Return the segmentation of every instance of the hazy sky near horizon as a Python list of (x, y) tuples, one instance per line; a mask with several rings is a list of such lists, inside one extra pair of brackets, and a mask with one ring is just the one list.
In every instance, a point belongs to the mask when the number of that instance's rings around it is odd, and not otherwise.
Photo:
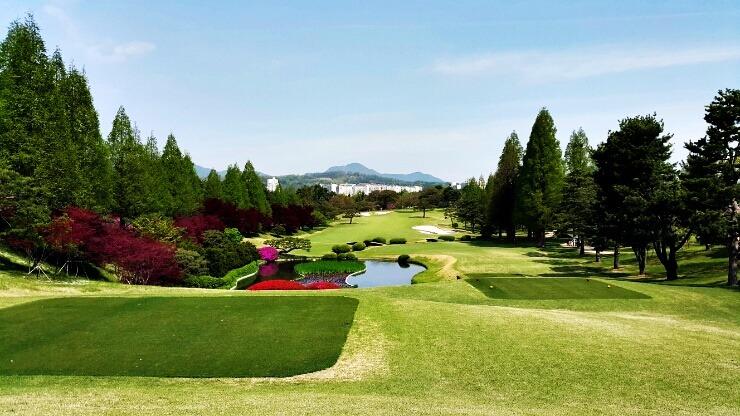
[(403, 1), (334, 2), (326, 1), (150, 1), (0, 0), (0, 21), (6, 25), (32, 12), (50, 53), (58, 46), (66, 63), (85, 69), (105, 137), (120, 105), (137, 124), (144, 139), (153, 132), (161, 147), (170, 131), (198, 165), (220, 169), (250, 160), (258, 171), (275, 175), (324, 171), (330, 166), (358, 162), (384, 173), (426, 172), (453, 182), (494, 172), (505, 138), (515, 130), (525, 146), (538, 111), (545, 106), (554, 118), (563, 150), (572, 131), (582, 126), (593, 146), (605, 140), (609, 130), (617, 130), (619, 119), (656, 112), (674, 136), (674, 160), (684, 159), (683, 142), (705, 135), (704, 108), (722, 88), (740, 88), (740, 7), (739, 1)]

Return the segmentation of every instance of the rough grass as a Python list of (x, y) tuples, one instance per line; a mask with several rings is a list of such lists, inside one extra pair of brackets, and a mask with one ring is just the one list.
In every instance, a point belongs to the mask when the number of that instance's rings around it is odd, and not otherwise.
[(627, 289), (605, 282), (589, 278), (476, 278), (467, 280), (471, 285), (479, 290), (485, 295), (491, 298), (502, 299), (540, 300), (567, 299), (649, 299), (650, 297), (642, 293)]
[(0, 375), (133, 376), (166, 377), (282, 377), (311, 372), (330, 367), (336, 362), (347, 335), (358, 300), (344, 297), (180, 297), (90, 298), (50, 298), (0, 310)]

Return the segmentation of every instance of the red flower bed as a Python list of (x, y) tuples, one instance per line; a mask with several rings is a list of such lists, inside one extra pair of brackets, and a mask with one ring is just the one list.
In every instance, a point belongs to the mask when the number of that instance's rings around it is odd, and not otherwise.
[(315, 282), (306, 286), (306, 288), (314, 290), (336, 289), (342, 288), (338, 285), (334, 283), (330, 282)]
[(247, 290), (304, 290), (308, 288), (299, 283), (295, 281), (287, 280), (269, 280), (257, 283), (248, 287)]

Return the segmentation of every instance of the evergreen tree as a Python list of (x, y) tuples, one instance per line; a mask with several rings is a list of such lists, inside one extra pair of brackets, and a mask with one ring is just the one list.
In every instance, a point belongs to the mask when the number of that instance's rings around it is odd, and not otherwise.
[(562, 155), (558, 142), (555, 136), (556, 130), (552, 118), (547, 110), (543, 108), (538, 115), (534, 123), (523, 159), (523, 163), (517, 182), (515, 208), (514, 212), (515, 221), (525, 225), (534, 232), (538, 246), (545, 246), (545, 231), (553, 227), (555, 219), (555, 213), (562, 197), (562, 189), (564, 181), (564, 169)]
[(207, 177), (203, 180), (202, 185), (205, 200), (215, 198), (220, 199), (224, 199), (222, 188), (222, 184), (221, 179), (218, 173), (215, 169), (211, 169)]
[(144, 164), (145, 168), (144, 182), (145, 196), (145, 213), (154, 213), (163, 214), (172, 212), (173, 200), (166, 177), (162, 159), (155, 136), (152, 133), (148, 138), (144, 146), (145, 152)]
[(497, 226), (499, 230), (505, 230), (507, 235), (507, 241), (514, 242), (516, 228), (514, 218), (514, 209), (516, 197), (516, 186), (520, 170), (523, 151), (516, 132), (512, 132), (505, 142), (503, 150), (498, 163), (497, 169), (493, 177), (489, 205), (489, 222)]
[(669, 141), (672, 136), (668, 134), (663, 135), (663, 123), (652, 115), (623, 119), (619, 124), (619, 130), (610, 133), (605, 143), (600, 144), (593, 154), (597, 169), (594, 178), (602, 205), (606, 237), (620, 244), (630, 246), (638, 261), (639, 274), (644, 274), (647, 248), (652, 243), (659, 258), (666, 268), (669, 280), (677, 278), (677, 265), (675, 261), (675, 254), (689, 238), (691, 232), (682, 226), (686, 219), (683, 215), (682, 200), (674, 167), (668, 161), (671, 154)]
[(245, 208), (252, 206), (249, 200), (249, 196), (246, 183), (242, 178), (242, 173), (237, 165), (230, 165), (227, 169), (222, 185), (223, 200), (231, 203), (240, 208)]
[(10, 169), (26, 177), (32, 177), (52, 136), (48, 109), (52, 108), (52, 97), (55, 87), (53, 77), (43, 40), (32, 15), (28, 15), (24, 22), (15, 21), (11, 24), (6, 38), (0, 45), (0, 110), (0, 160)]
[(125, 226), (126, 222), (131, 220), (142, 214), (150, 212), (147, 208), (148, 190), (146, 186), (148, 182), (147, 167), (147, 151), (141, 143), (138, 130), (133, 127), (129, 118), (126, 114), (124, 108), (120, 107), (114, 120), (111, 132), (108, 137), (108, 144), (113, 170), (113, 199), (112, 212), (119, 217), (121, 227)]
[(687, 143), (685, 147), (689, 152), (684, 169), (683, 178), (687, 190), (689, 207), (694, 213), (692, 217), (692, 225), (697, 229), (700, 240), (705, 244), (724, 244), (728, 250), (728, 286), (738, 286), (738, 261), (740, 257), (740, 227), (738, 203), (740, 196), (740, 162), (738, 158), (738, 145), (740, 145), (740, 89), (727, 89), (720, 92), (706, 108), (704, 119), (708, 124), (706, 136), (694, 142)]
[(465, 186), (461, 191), (461, 195), (456, 205), (456, 211), (455, 216), (471, 227), (471, 231), (475, 232), (476, 228), (476, 224), (480, 225), (484, 223), (485, 219), (485, 192), (481, 185), (482, 180), (476, 181), (475, 178), (470, 178)]
[(194, 213), (200, 206), (201, 197), (200, 181), (195, 172), (193, 163), (189, 156), (183, 155), (178, 146), (174, 135), (170, 134), (168, 137), (162, 153), (162, 163), (164, 176), (172, 202), (168, 214), (174, 216), (179, 216)]
[(69, 115), (65, 100), (63, 85), (67, 77), (67, 72), (60, 52), (56, 49), (49, 62), (49, 69), (53, 82), (54, 87), (49, 95), (48, 107), (40, 111), (45, 119), (45, 127), (46, 133), (41, 136), (43, 140), (37, 143), (40, 145), (37, 166), (33, 176), (36, 180), (45, 190), (49, 207), (58, 209), (78, 203), (76, 191), (82, 179), (80, 174), (78, 156), (75, 144), (71, 141)]
[(242, 173), (242, 179), (246, 184), (248, 194), (249, 206), (255, 208), (263, 214), (269, 216), (271, 213), (270, 205), (267, 199), (265, 187), (256, 172), (250, 161), (247, 161), (244, 167), (244, 171)]
[(112, 203), (111, 194), (112, 169), (109, 160), (108, 150), (100, 133), (99, 121), (85, 75), (71, 66), (62, 87), (63, 91), (69, 124), (69, 133), (76, 152), (79, 165), (79, 175), (81, 179), (76, 190), (76, 204), (81, 207), (90, 209), (100, 212), (107, 212)]
[(589, 226), (593, 211), (592, 207), (596, 202), (596, 189), (593, 179), (594, 164), (591, 155), (591, 149), (588, 144), (588, 140), (583, 129), (573, 131), (565, 152), (565, 164), (567, 173), (563, 191), (563, 198), (560, 204), (557, 216), (557, 221), (560, 228), (571, 229), (579, 238), (580, 255), (585, 256), (585, 233)]

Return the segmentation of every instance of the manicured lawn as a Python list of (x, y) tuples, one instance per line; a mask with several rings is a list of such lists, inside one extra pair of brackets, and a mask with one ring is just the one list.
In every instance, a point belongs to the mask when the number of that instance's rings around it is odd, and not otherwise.
[(594, 279), (578, 278), (473, 278), (466, 281), (490, 298), (502, 299), (537, 300), (572, 299), (650, 299), (647, 295)]
[(151, 297), (61, 298), (36, 301), (0, 310), (0, 374), (183, 377), (281, 377), (312, 372), (332, 366), (338, 358), (347, 336), (358, 303), (356, 299), (340, 297)]

